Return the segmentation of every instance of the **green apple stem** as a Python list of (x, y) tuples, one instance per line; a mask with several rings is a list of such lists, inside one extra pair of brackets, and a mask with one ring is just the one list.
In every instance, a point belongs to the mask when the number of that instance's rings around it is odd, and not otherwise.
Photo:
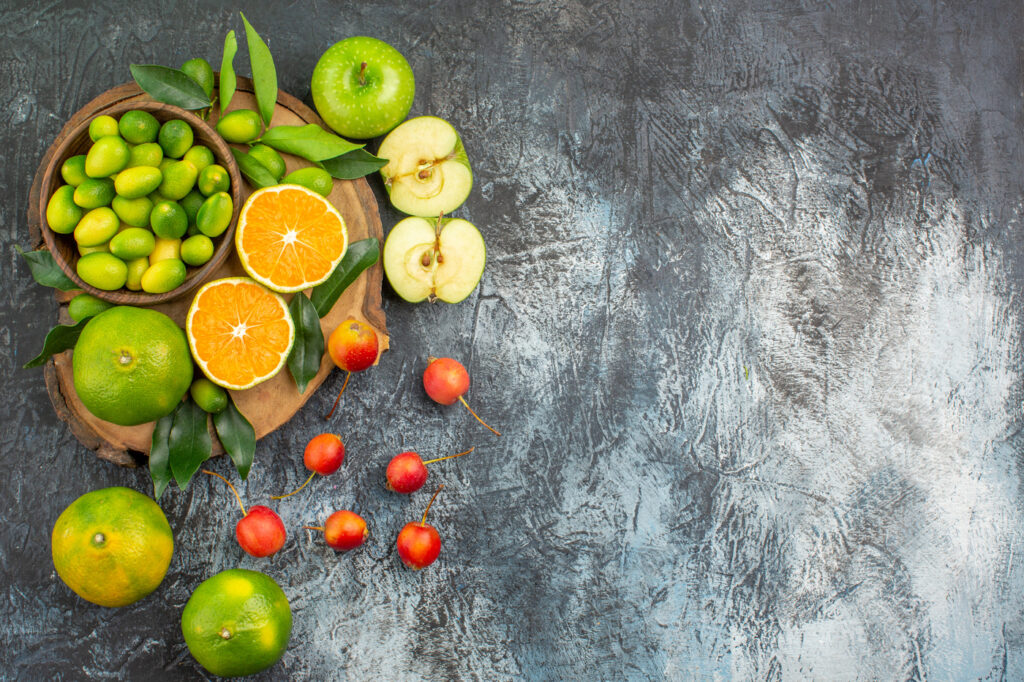
[(360, 67), (359, 76), (359, 82), (362, 87), (366, 85), (365, 73), (367, 66), (367, 62), (362, 62)]
[(473, 416), (475, 418), (484, 426), (496, 435), (500, 436), (501, 434), (497, 430), (490, 426), (479, 417), (468, 404), (465, 399), (461, 396), (459, 396), (458, 399)]
[(351, 376), (351, 372), (347, 372), (343, 385), (330, 411), (324, 418), (326, 420), (330, 419), (334, 413), (339, 403), (341, 397), (344, 392), (348, 382)]
[(472, 453), (475, 449), (475, 445), (468, 450), (455, 454), (433, 459), (429, 460), (423, 462), (424, 465), (462, 456)]
[(248, 515), (246, 511), (239, 494), (231, 482), (223, 476), (217, 473), (203, 469), (202, 473), (217, 477), (224, 481), (229, 487), (234, 494), (244, 516)]
[(436, 491), (430, 500), (424, 513), (420, 525), (424, 527), (429, 510), (437, 496), (445, 486), (445, 484), (441, 484)]
[(271, 499), (275, 500), (279, 500), (287, 498), (296, 494), (309, 484), (310, 482), (316, 474), (315, 470), (310, 475), (304, 483), (300, 487), (293, 491), (287, 494), (280, 496), (272, 496)]

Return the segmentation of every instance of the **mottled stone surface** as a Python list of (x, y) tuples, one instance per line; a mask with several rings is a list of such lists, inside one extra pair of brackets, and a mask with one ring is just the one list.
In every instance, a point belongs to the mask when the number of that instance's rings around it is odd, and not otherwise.
[[(0, 514), (0, 676), (12, 679), (192, 679), (204, 675), (183, 645), (178, 616), (193, 587), (216, 571), (235, 566), (263, 569), (281, 583), (295, 608), (293, 640), (282, 662), (259, 679), (994, 679), (1024, 679), (1021, 298), (1024, 179), (1024, 10), (1019, 2), (679, 2), (250, 3), (247, 13), (277, 58), (281, 87), (309, 101), (308, 77), (321, 51), (351, 33), (379, 36), (408, 56), (418, 79), (414, 113), (444, 116), (460, 129), (474, 164), (476, 187), (460, 214), (483, 228), (491, 257), (479, 290), (461, 305), (406, 305), (384, 286), (392, 348), (376, 370), (353, 379), (336, 422), (350, 453), (341, 476), (315, 481), (308, 493), (277, 505), (292, 534), (284, 550), (268, 561), (245, 557), (231, 538), (237, 511), (221, 483), (206, 477), (162, 500), (178, 542), (170, 573), (157, 594), (116, 612), (85, 604), (56, 579), (49, 556), (49, 532), (60, 509), (85, 491), (116, 484), (148, 490), (147, 475), (96, 461), (54, 416), (39, 371), (22, 371), (57, 316), (49, 293), (33, 283), (12, 247), (27, 242), (25, 206), (36, 162), (68, 116), (93, 96), (127, 79), (129, 61), (177, 64), (197, 54), (216, 62), (225, 30), (242, 28), (231, 7), (141, 1), (110, 9), (111, 3), (5, 3), (0, 28), (0, 188), (3, 408)], [(430, 480), (448, 484), (431, 514), (446, 543), (439, 563), (419, 574), (399, 566), (392, 548), (397, 529), (420, 513), (429, 493), (399, 498), (381, 487), (387, 458), (403, 448), (440, 455), (474, 445), (475, 455), (436, 466)], [(340, 374), (283, 430), (262, 442), (243, 497), (255, 504), (302, 481), (301, 451), (341, 383)], [(430, 404), (418, 382), (428, 353), (460, 357), (475, 379), (469, 398), (505, 435), (495, 439), (462, 410)], [(297, 528), (343, 506), (367, 516), (373, 533), (367, 549), (341, 557)], [(385, 230), (400, 217), (384, 208)]]

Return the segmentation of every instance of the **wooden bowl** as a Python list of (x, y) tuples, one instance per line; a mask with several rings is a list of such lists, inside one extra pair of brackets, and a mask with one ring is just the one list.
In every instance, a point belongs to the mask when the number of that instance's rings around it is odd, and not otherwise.
[[(55, 150), (43, 174), (39, 195), (39, 211), (42, 236), (55, 261), (68, 277), (85, 291), (111, 303), (124, 305), (147, 306), (174, 300), (192, 291), (212, 275), (230, 254), (233, 247), (233, 237), (242, 202), (242, 179), (236, 162), (226, 142), (204, 121), (189, 111), (160, 102), (135, 100), (117, 103), (98, 111), (54, 142)], [(143, 110), (152, 114), (161, 124), (172, 119), (182, 119), (192, 127), (196, 144), (203, 144), (212, 150), (216, 162), (228, 171), (231, 184), (230, 192), (233, 203), (233, 214), (228, 228), (214, 240), (215, 246), (214, 254), (208, 262), (198, 267), (189, 267), (185, 281), (175, 289), (158, 295), (124, 288), (112, 291), (100, 290), (84, 282), (77, 274), (76, 266), (80, 256), (72, 234), (58, 234), (49, 229), (45, 221), (46, 207), (52, 195), (64, 182), (60, 172), (61, 165), (70, 157), (85, 153), (92, 144), (88, 130), (90, 122), (99, 115), (108, 115), (117, 118), (129, 110)]]

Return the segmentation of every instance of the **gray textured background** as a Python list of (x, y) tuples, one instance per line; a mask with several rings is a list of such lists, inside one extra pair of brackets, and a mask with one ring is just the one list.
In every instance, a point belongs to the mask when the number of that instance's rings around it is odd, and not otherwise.
[[(178, 616), (193, 587), (216, 571), (236, 566), (264, 569), (285, 587), (296, 615), (292, 642), (282, 662), (260, 679), (689, 679), (1024, 679), (1021, 300), (1024, 143), (1024, 13), (1019, 2), (691, 2), (292, 3), (246, 10), (277, 59), (281, 87), (309, 101), (309, 75), (322, 50), (352, 33), (382, 37), (408, 57), (418, 80), (413, 113), (444, 116), (462, 130), (477, 182), (461, 215), (483, 228), (491, 256), (479, 291), (459, 306), (404, 304), (384, 285), (392, 352), (348, 388), (338, 425), (350, 453), (342, 473), (277, 506), (290, 530), (347, 506), (367, 516), (373, 535), (366, 550), (339, 556), (299, 530), (270, 561), (245, 557), (232, 538), (236, 511), (222, 484), (207, 477), (163, 500), (178, 542), (170, 572), (158, 593), (116, 612), (85, 604), (56, 579), (49, 556), (49, 532), (60, 509), (87, 490), (118, 484), (148, 490), (147, 475), (96, 461), (54, 416), (39, 371), (20, 371), (57, 317), (49, 292), (34, 284), (12, 248), (27, 241), (25, 208), (37, 161), (67, 118), (90, 98), (128, 79), (128, 62), (178, 63), (197, 55), (217, 63), (225, 30), (242, 28), (231, 8), (144, 0), (115, 8), (83, 2), (5, 4), (0, 29), (0, 140), (3, 420), (0, 472), (0, 676), (16, 679), (190, 679), (203, 675), (182, 642)], [(431, 514), (445, 544), (438, 564), (419, 574), (401, 568), (392, 549), (396, 531), (421, 512), (427, 493), (401, 498), (381, 488), (386, 460), (402, 448), (440, 454), (474, 445), (475, 456), (437, 466), (430, 480), (449, 484)], [(302, 481), (301, 450), (342, 381), (337, 374), (287, 428), (261, 442), (244, 496), (251, 505)], [(462, 410), (430, 404), (418, 382), (428, 352), (461, 358), (474, 376), (471, 401), (506, 434), (495, 440)], [(399, 217), (382, 207), (385, 230)]]

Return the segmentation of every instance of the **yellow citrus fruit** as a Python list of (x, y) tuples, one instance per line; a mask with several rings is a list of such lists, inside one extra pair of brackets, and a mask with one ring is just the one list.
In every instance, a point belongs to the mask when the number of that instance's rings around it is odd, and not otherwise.
[(349, 242), (343, 217), (326, 198), (300, 185), (284, 184), (259, 189), (250, 196), (241, 210), (235, 235), (236, 249), (244, 269), (256, 280), (277, 292), (296, 292), (316, 285), (326, 280), (345, 254)]
[(120, 425), (134, 425), (156, 420), (168, 414), (175, 408), (191, 385), (192, 365), (185, 334), (168, 316), (153, 310), (118, 305), (93, 317), (83, 330), (76, 344), (73, 357), (73, 376), (76, 393), (87, 409), (101, 419)]
[(197, 661), (210, 672), (219, 676), (230, 677), (250, 675), (270, 667), (280, 659), (287, 647), (292, 625), (292, 615), (287, 597), (275, 581), (264, 573), (243, 569), (230, 569), (210, 577), (198, 586), (191, 596), (182, 613), (182, 631), (188, 648)]
[(195, 296), (187, 316), (186, 331), (193, 358), (208, 378), (222, 387), (235, 390), (247, 389), (273, 377), (283, 368), (295, 338), (295, 329), (287, 305), (281, 297), (253, 280), (245, 277), (231, 277), (212, 281), (203, 286)]
[(152, 499), (133, 490), (122, 487), (109, 487), (82, 495), (64, 510), (56, 521), (52, 535), (52, 557), (58, 575), (77, 594), (87, 601), (106, 607), (118, 607), (130, 604), (148, 595), (158, 587), (166, 574), (173, 552), (172, 532), (164, 513)]

